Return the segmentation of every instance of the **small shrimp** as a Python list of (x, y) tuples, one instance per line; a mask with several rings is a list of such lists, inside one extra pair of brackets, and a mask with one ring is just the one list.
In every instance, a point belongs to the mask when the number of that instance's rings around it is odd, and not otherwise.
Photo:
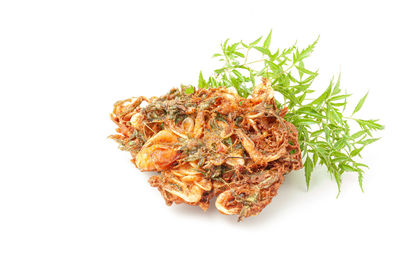
[(174, 179), (179, 179), (183, 182), (186, 183), (192, 183), (200, 188), (205, 191), (210, 191), (212, 188), (212, 184), (210, 180), (204, 179), (201, 172), (197, 170), (189, 164), (188, 164), (175, 169), (170, 170), (167, 172), (175, 176)]
[(202, 174), (200, 171), (196, 170), (196, 168), (189, 164), (188, 165), (182, 166), (176, 169), (173, 169), (169, 171), (172, 174), (176, 176), (186, 183), (193, 183), (199, 187), (200, 188), (206, 191), (210, 191), (212, 188), (212, 183), (208, 180), (203, 178)]
[(190, 175), (195, 176), (201, 176), (202, 174), (201, 172), (197, 170), (189, 164), (187, 165), (183, 165), (178, 168), (174, 169), (171, 169), (170, 172), (171, 173), (177, 176), (181, 177)]
[(257, 134), (260, 135), (260, 132), (254, 120), (253, 119), (249, 119), (247, 120), (251, 123), (250, 124)]
[(264, 99), (269, 100), (273, 99), (274, 95), (274, 94), (273, 90), (269, 81), (265, 79), (262, 83), (256, 86), (253, 91), (252, 97), (253, 101), (260, 102)]
[(190, 117), (188, 117), (184, 119), (182, 123), (182, 127), (185, 132), (188, 133), (192, 132), (194, 127), (194, 122), (192, 118)]
[[(143, 101), (149, 102), (149, 101), (146, 97), (142, 96), (141, 96), (137, 98), (131, 98), (119, 101), (118, 101), (114, 104), (114, 108), (113, 112), (114, 114), (119, 116), (123, 116), (131, 112), (137, 108)], [(125, 104), (128, 103), (131, 102), (131, 104), (127, 105)]]
[(236, 202), (230, 190), (227, 190), (223, 192), (217, 197), (215, 204), (216, 208), (223, 214), (228, 215), (232, 215), (239, 214), (242, 208), (242, 205), (237, 203)]
[(142, 148), (136, 156), (136, 163), (137, 167), (143, 171), (150, 171), (167, 169), (171, 164), (177, 160), (179, 156), (178, 152), (172, 147), (178, 140), (176, 135), (167, 130), (163, 130), (158, 133), (152, 137), (144, 144)]
[(274, 154), (273, 154), (266, 156), (258, 150), (257, 150), (253, 141), (245, 134), (244, 134), (242, 130), (237, 130), (236, 133), (237, 135), (240, 139), (243, 146), (247, 152), (250, 156), (252, 160), (258, 164), (263, 165), (267, 165), (269, 161), (270, 162), (278, 159), (284, 155), (285, 155), (286, 151), (285, 147), (282, 147), (279, 151)]
[(229, 138), (233, 133), (233, 128), (225, 122), (219, 121), (217, 121), (217, 123), (218, 127), (222, 129), (220, 132), (219, 136), (223, 139)]
[(178, 159), (179, 155), (178, 152), (169, 146), (158, 144), (148, 147), (142, 148), (136, 156), (136, 164), (139, 169), (143, 171), (152, 171), (156, 170), (158, 171), (166, 169), (174, 162)]
[(144, 120), (144, 115), (140, 113), (137, 113), (133, 115), (130, 120), (131, 124), (134, 128), (139, 130), (141, 128), (143, 120)]
[(243, 158), (243, 154), (242, 151), (238, 150), (229, 154), (229, 156), (227, 160), (226, 161), (227, 164), (233, 167), (238, 166), (242, 166), (246, 163), (245, 162)]
[(247, 118), (252, 119), (260, 117), (264, 115), (265, 114), (264, 110), (263, 112), (260, 112), (256, 114), (255, 115), (253, 111), (251, 114), (246, 115)]
[(205, 122), (205, 115), (204, 111), (199, 111), (196, 117), (195, 122), (194, 128), (193, 130), (193, 134), (195, 138), (200, 138), (203, 132), (203, 130)]
[(183, 182), (188, 183), (196, 182), (197, 181), (201, 181), (202, 177), (201, 176), (191, 175), (187, 175), (189, 176), (184, 176), (181, 178)]
[(147, 141), (143, 146), (143, 148), (151, 146), (155, 144), (173, 144), (177, 142), (178, 141), (178, 137), (175, 134), (168, 130), (162, 130), (153, 136), (149, 139)]
[(239, 98), (239, 96), (237, 91), (234, 87), (230, 87), (222, 90), (223, 93), (220, 95), (228, 102), (236, 102), (237, 98)]
[(212, 183), (210, 183), (212, 182), (206, 179), (202, 178), (200, 179), (202, 180), (196, 181), (193, 183), (202, 189), (202, 190), (206, 191), (210, 191), (213, 187)]
[(202, 197), (203, 192), (202, 189), (195, 185), (188, 185), (183, 182), (180, 181), (175, 178), (169, 178), (169, 183), (171, 184), (164, 186), (164, 190), (176, 196), (189, 203), (196, 203), (200, 201)]

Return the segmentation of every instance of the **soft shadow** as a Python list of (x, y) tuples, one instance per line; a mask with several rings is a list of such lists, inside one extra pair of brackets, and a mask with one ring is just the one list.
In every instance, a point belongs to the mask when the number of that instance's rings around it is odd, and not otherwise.
[(276, 218), (277, 219), (284, 217), (288, 214), (290, 208), (295, 205), (299, 203), (306, 191), (304, 187), (300, 188), (304, 184), (304, 180), (300, 180), (297, 176), (287, 176), (285, 181), (278, 190), (278, 194), (272, 199), (271, 203), (266, 206), (260, 213), (259, 215), (243, 219), (243, 221), (239, 223), (230, 219), (226, 219), (227, 224), (237, 227), (251, 227), (251, 228), (255, 227), (259, 228), (262, 224), (263, 225), (276, 222)]
[(233, 227), (259, 227), (269, 222), (274, 223), (276, 218), (280, 218), (288, 214), (290, 208), (303, 200), (303, 196), (306, 192), (304, 179), (304, 175), (300, 172), (296, 174), (293, 171), (292, 176), (288, 175), (278, 192), (278, 194), (271, 202), (259, 215), (244, 219), (242, 222), (238, 223), (236, 215), (232, 216), (222, 214), (216, 209), (215, 204), (216, 197), (210, 201), (210, 207), (205, 213), (198, 207), (185, 204), (173, 205), (171, 209), (178, 214), (189, 216), (192, 218), (202, 218), (206, 217), (217, 221), (222, 221)]
[[(285, 180), (279, 189), (276, 197), (274, 197), (270, 204), (265, 207), (259, 215), (247, 218), (238, 224), (237, 220), (237, 216), (229, 216), (221, 214), (215, 207), (215, 202), (216, 198), (214, 198), (210, 201), (210, 205), (208, 210), (204, 212), (200, 207), (183, 204), (175, 204), (171, 205), (170, 209), (174, 214), (181, 215), (185, 215), (185, 217), (196, 218), (206, 218), (218, 221), (223, 221), (227, 224), (233, 227), (258, 227), (270, 223), (274, 223), (276, 219), (284, 217), (290, 214), (290, 208), (303, 202), (306, 195), (307, 195), (306, 186), (304, 178), (304, 172), (300, 170), (292, 172), (285, 176)], [(318, 168), (314, 173), (311, 180), (310, 186), (319, 186), (326, 178), (326, 171), (322, 168)], [(144, 174), (147, 183), (148, 178), (158, 173), (151, 173)]]
[(185, 215), (185, 217), (190, 216), (188, 217), (195, 218), (201, 218), (218, 219), (220, 214), (214, 205), (215, 203), (215, 198), (214, 198), (210, 201), (210, 205), (207, 211), (203, 211), (200, 207), (196, 206), (192, 206), (187, 204), (174, 204), (171, 206), (171, 210), (174, 211), (174, 214)]
[[(265, 207), (259, 215), (244, 219), (240, 226), (247, 227), (258, 227), (262, 224), (270, 223), (274, 223), (278, 218), (287, 217), (288, 214), (292, 214), (290, 209), (305, 202), (304, 201), (308, 194), (304, 177), (304, 171), (300, 170), (292, 172), (285, 176), (285, 180), (279, 189), (277, 196), (273, 198), (270, 204)], [(316, 187), (322, 184), (326, 180), (329, 175), (323, 167), (317, 167), (312, 176), (310, 183), (310, 187)]]

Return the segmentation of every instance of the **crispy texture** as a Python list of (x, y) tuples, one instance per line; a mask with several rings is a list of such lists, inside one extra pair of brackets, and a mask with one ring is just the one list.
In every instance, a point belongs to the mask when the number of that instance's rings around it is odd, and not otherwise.
[[(150, 185), (158, 188), (168, 205), (183, 203), (199, 206), (207, 211), (211, 199), (216, 196), (216, 207), (222, 214), (239, 215), (238, 220), (259, 214), (265, 206), (269, 204), (283, 181), (285, 173), (302, 168), (301, 153), (298, 142), (297, 129), (290, 123), (283, 119), (287, 109), (277, 110), (272, 89), (267, 81), (263, 79), (263, 83), (256, 87), (251, 98), (242, 98), (231, 88), (195, 89), (193, 94), (185, 94), (184, 90), (173, 89), (165, 96), (148, 98), (142, 97), (120, 101), (115, 104), (111, 119), (118, 125), (117, 134), (110, 136), (119, 143), (122, 150), (129, 151), (133, 157), (132, 162), (142, 171), (156, 171), (160, 174), (149, 178)], [(144, 107), (142, 102), (148, 102)]]

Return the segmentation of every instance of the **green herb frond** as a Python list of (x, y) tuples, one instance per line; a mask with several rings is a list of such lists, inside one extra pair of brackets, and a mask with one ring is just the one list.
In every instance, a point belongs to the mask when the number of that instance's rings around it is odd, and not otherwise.
[[(319, 37), (310, 45), (304, 49), (300, 49), (296, 44), (282, 50), (274, 50), (270, 49), (271, 39), (271, 31), (263, 41), (261, 37), (248, 44), (241, 42), (230, 43), (228, 39), (221, 44), (221, 52), (212, 55), (223, 63), (222, 67), (215, 70), (213, 74), (206, 79), (201, 71), (198, 80), (198, 87), (202, 88), (219, 87), (235, 87), (239, 95), (247, 98), (256, 84), (256, 78), (264, 77), (268, 79), (276, 92), (281, 94), (283, 98), (276, 97), (278, 108), (289, 107), (285, 119), (294, 124), (298, 130), (300, 146), (304, 162), (305, 181), (308, 190), (313, 170), (319, 165), (325, 165), (328, 171), (336, 181), (339, 196), (342, 179), (342, 173), (347, 172), (355, 172), (358, 176), (360, 187), (363, 191), (362, 184), (364, 171), (368, 166), (359, 162), (362, 150), (368, 145), (378, 140), (372, 136), (372, 132), (385, 128), (375, 120), (366, 120), (353, 117), (362, 107), (367, 97), (368, 93), (360, 100), (349, 117), (346, 108), (347, 100), (351, 95), (343, 92), (340, 86), (340, 74), (336, 81), (332, 79), (324, 92), (315, 98), (308, 96), (316, 90), (309, 88), (318, 75), (318, 70), (306, 69), (304, 60), (310, 56), (318, 41)], [(249, 61), (249, 52), (257, 54), (259, 58)], [(357, 123), (358, 129), (350, 129), (350, 120)]]

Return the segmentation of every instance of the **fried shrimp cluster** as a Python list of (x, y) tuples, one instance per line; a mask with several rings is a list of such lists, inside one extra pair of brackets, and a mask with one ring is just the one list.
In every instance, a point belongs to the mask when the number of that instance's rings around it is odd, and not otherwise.
[(302, 168), (301, 152), (298, 143), (297, 128), (283, 119), (287, 109), (277, 109), (272, 89), (266, 79), (253, 90), (252, 98), (241, 98), (234, 88), (195, 89), (189, 95), (185, 90), (173, 89), (165, 96), (148, 98), (140, 97), (116, 102), (111, 118), (118, 125), (117, 134), (110, 137), (120, 144), (120, 149), (131, 152), (132, 162), (142, 171), (155, 171), (159, 174), (148, 179), (151, 186), (158, 188), (168, 205), (182, 203), (199, 206), (204, 210), (208, 209), (211, 199), (216, 196), (215, 206), (223, 214), (239, 216), (238, 220), (259, 214), (264, 207), (270, 203), (284, 179), (285, 173)]

